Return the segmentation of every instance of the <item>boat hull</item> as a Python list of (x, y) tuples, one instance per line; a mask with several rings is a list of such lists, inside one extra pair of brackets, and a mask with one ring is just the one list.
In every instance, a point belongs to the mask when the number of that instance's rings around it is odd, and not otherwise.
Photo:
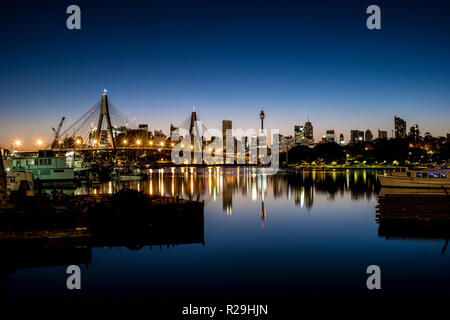
[(450, 179), (443, 179), (423, 178), (419, 178), (402, 176), (398, 176), (378, 175), (380, 182), (383, 187), (419, 188), (440, 188), (438, 189), (446, 188), (444, 189), (450, 188)]

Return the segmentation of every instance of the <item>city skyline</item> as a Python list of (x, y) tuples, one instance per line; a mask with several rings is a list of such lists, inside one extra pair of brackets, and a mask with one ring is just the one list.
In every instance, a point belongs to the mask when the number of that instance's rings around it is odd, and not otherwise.
[(2, 11), (1, 86), (0, 109), (1, 113), (0, 144), (8, 147), (17, 139), (23, 139), (25, 146), (32, 148), (36, 140), (52, 136), (52, 130), (64, 116), (67, 124), (72, 123), (96, 103), (103, 88), (108, 89), (112, 103), (138, 123), (148, 124), (152, 131), (159, 128), (168, 134), (170, 123), (176, 124), (186, 118), (192, 106), (196, 106), (200, 118), (211, 128), (220, 129), (222, 119), (232, 119), (234, 128), (260, 128), (258, 115), (262, 104), (266, 114), (265, 127), (279, 129), (283, 135), (294, 135), (294, 125), (302, 125), (309, 119), (314, 127), (314, 140), (319, 142), (326, 131), (334, 128), (336, 135), (343, 133), (347, 143), (351, 130), (387, 131), (389, 138), (394, 127), (392, 118), (398, 116), (407, 122), (407, 128), (417, 123), (422, 132), (430, 132), (435, 136), (445, 136), (450, 130), (446, 120), (450, 115), (449, 101), (450, 65), (448, 59), (450, 30), (444, 2), (408, 3), (406, 11), (402, 1), (390, 2), (378, 1), (383, 13), (382, 30), (371, 31), (365, 27), (367, 4), (348, 1), (340, 5), (329, 1), (321, 4), (284, 2), (275, 4), (262, 1), (257, 7), (246, 1), (230, 4), (225, 2), (186, 4), (179, 3), (161, 4), (137, 2), (134, 8), (123, 2), (99, 4), (81, 1), (82, 30), (68, 30), (65, 26), (65, 4), (53, 5), (31, 3), (25, 7), (11, 3)]

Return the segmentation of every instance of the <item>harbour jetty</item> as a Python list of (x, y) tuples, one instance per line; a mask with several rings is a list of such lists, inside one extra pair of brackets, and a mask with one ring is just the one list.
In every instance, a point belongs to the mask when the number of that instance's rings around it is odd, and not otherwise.
[(418, 240), (443, 240), (444, 244), (442, 250), (443, 255), (447, 247), (450, 236), (450, 197), (446, 190), (432, 189), (408, 189), (382, 188), (378, 200), (378, 204), (376, 210), (376, 219), (378, 223), (378, 235), (387, 239)]

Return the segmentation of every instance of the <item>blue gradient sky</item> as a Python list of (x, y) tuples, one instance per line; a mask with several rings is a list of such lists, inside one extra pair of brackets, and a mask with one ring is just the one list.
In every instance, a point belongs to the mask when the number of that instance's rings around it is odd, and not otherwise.
[[(12, 1), (2, 2), (0, 16), (0, 143), (8, 147), (17, 136), (29, 147), (37, 137), (48, 137), (63, 115), (73, 122), (100, 99), (103, 88), (107, 88), (111, 102), (140, 123), (148, 123), (151, 129), (162, 129), (167, 132), (170, 121), (181, 124), (195, 104), (199, 115), (209, 128), (221, 128), (221, 119), (232, 118), (234, 128), (259, 127), (258, 105), (264, 105), (267, 128), (279, 128), (283, 134), (292, 134), (294, 124), (304, 124), (308, 116), (314, 127), (315, 138), (320, 139), (326, 129), (333, 128), (348, 140), (350, 129), (393, 130), (393, 115), (403, 117), (409, 126), (417, 122), (421, 130), (440, 136), (450, 132), (450, 23), (448, 2), (430, 1), (175, 1), (141, 2), (129, 1), (34, 1), (26, 5)], [(382, 30), (371, 31), (366, 28), (366, 7), (371, 4), (379, 4), (382, 12)], [(79, 4), (82, 15), (82, 29), (74, 32), (66, 28), (66, 7), (71, 4)]]

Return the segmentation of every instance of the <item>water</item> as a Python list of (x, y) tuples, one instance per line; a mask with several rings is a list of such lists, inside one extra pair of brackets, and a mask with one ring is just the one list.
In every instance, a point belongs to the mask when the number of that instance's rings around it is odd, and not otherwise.
[[(136, 189), (152, 195), (164, 195), (204, 201), (204, 242), (170, 245), (148, 245), (137, 250), (121, 247), (101, 247), (85, 248), (87, 257), (81, 259), (82, 291), (69, 291), (66, 287), (66, 266), (79, 263), (77, 259), (55, 262), (62, 265), (36, 266), (9, 271), (5, 292), (10, 299), (76, 299), (89, 300), (112, 299), (151, 299), (155, 301), (209, 301), (235, 303), (239, 301), (254, 301), (258, 303), (269, 303), (273, 301), (321, 301), (325, 299), (372, 299), (448, 297), (450, 292), (450, 253), (443, 251), (446, 239), (438, 235), (417, 239), (411, 231), (406, 239), (400, 235), (409, 233), (401, 227), (391, 230), (399, 239), (380, 234), (376, 216), (378, 185), (375, 171), (310, 172), (281, 172), (275, 175), (267, 175), (263, 170), (247, 168), (177, 169), (154, 170), (148, 181), (108, 183), (92, 188), (75, 189), (76, 194), (94, 193), (99, 194), (116, 192), (126, 187)], [(377, 264), (381, 269), (381, 290), (375, 292), (366, 288), (366, 267)]]

